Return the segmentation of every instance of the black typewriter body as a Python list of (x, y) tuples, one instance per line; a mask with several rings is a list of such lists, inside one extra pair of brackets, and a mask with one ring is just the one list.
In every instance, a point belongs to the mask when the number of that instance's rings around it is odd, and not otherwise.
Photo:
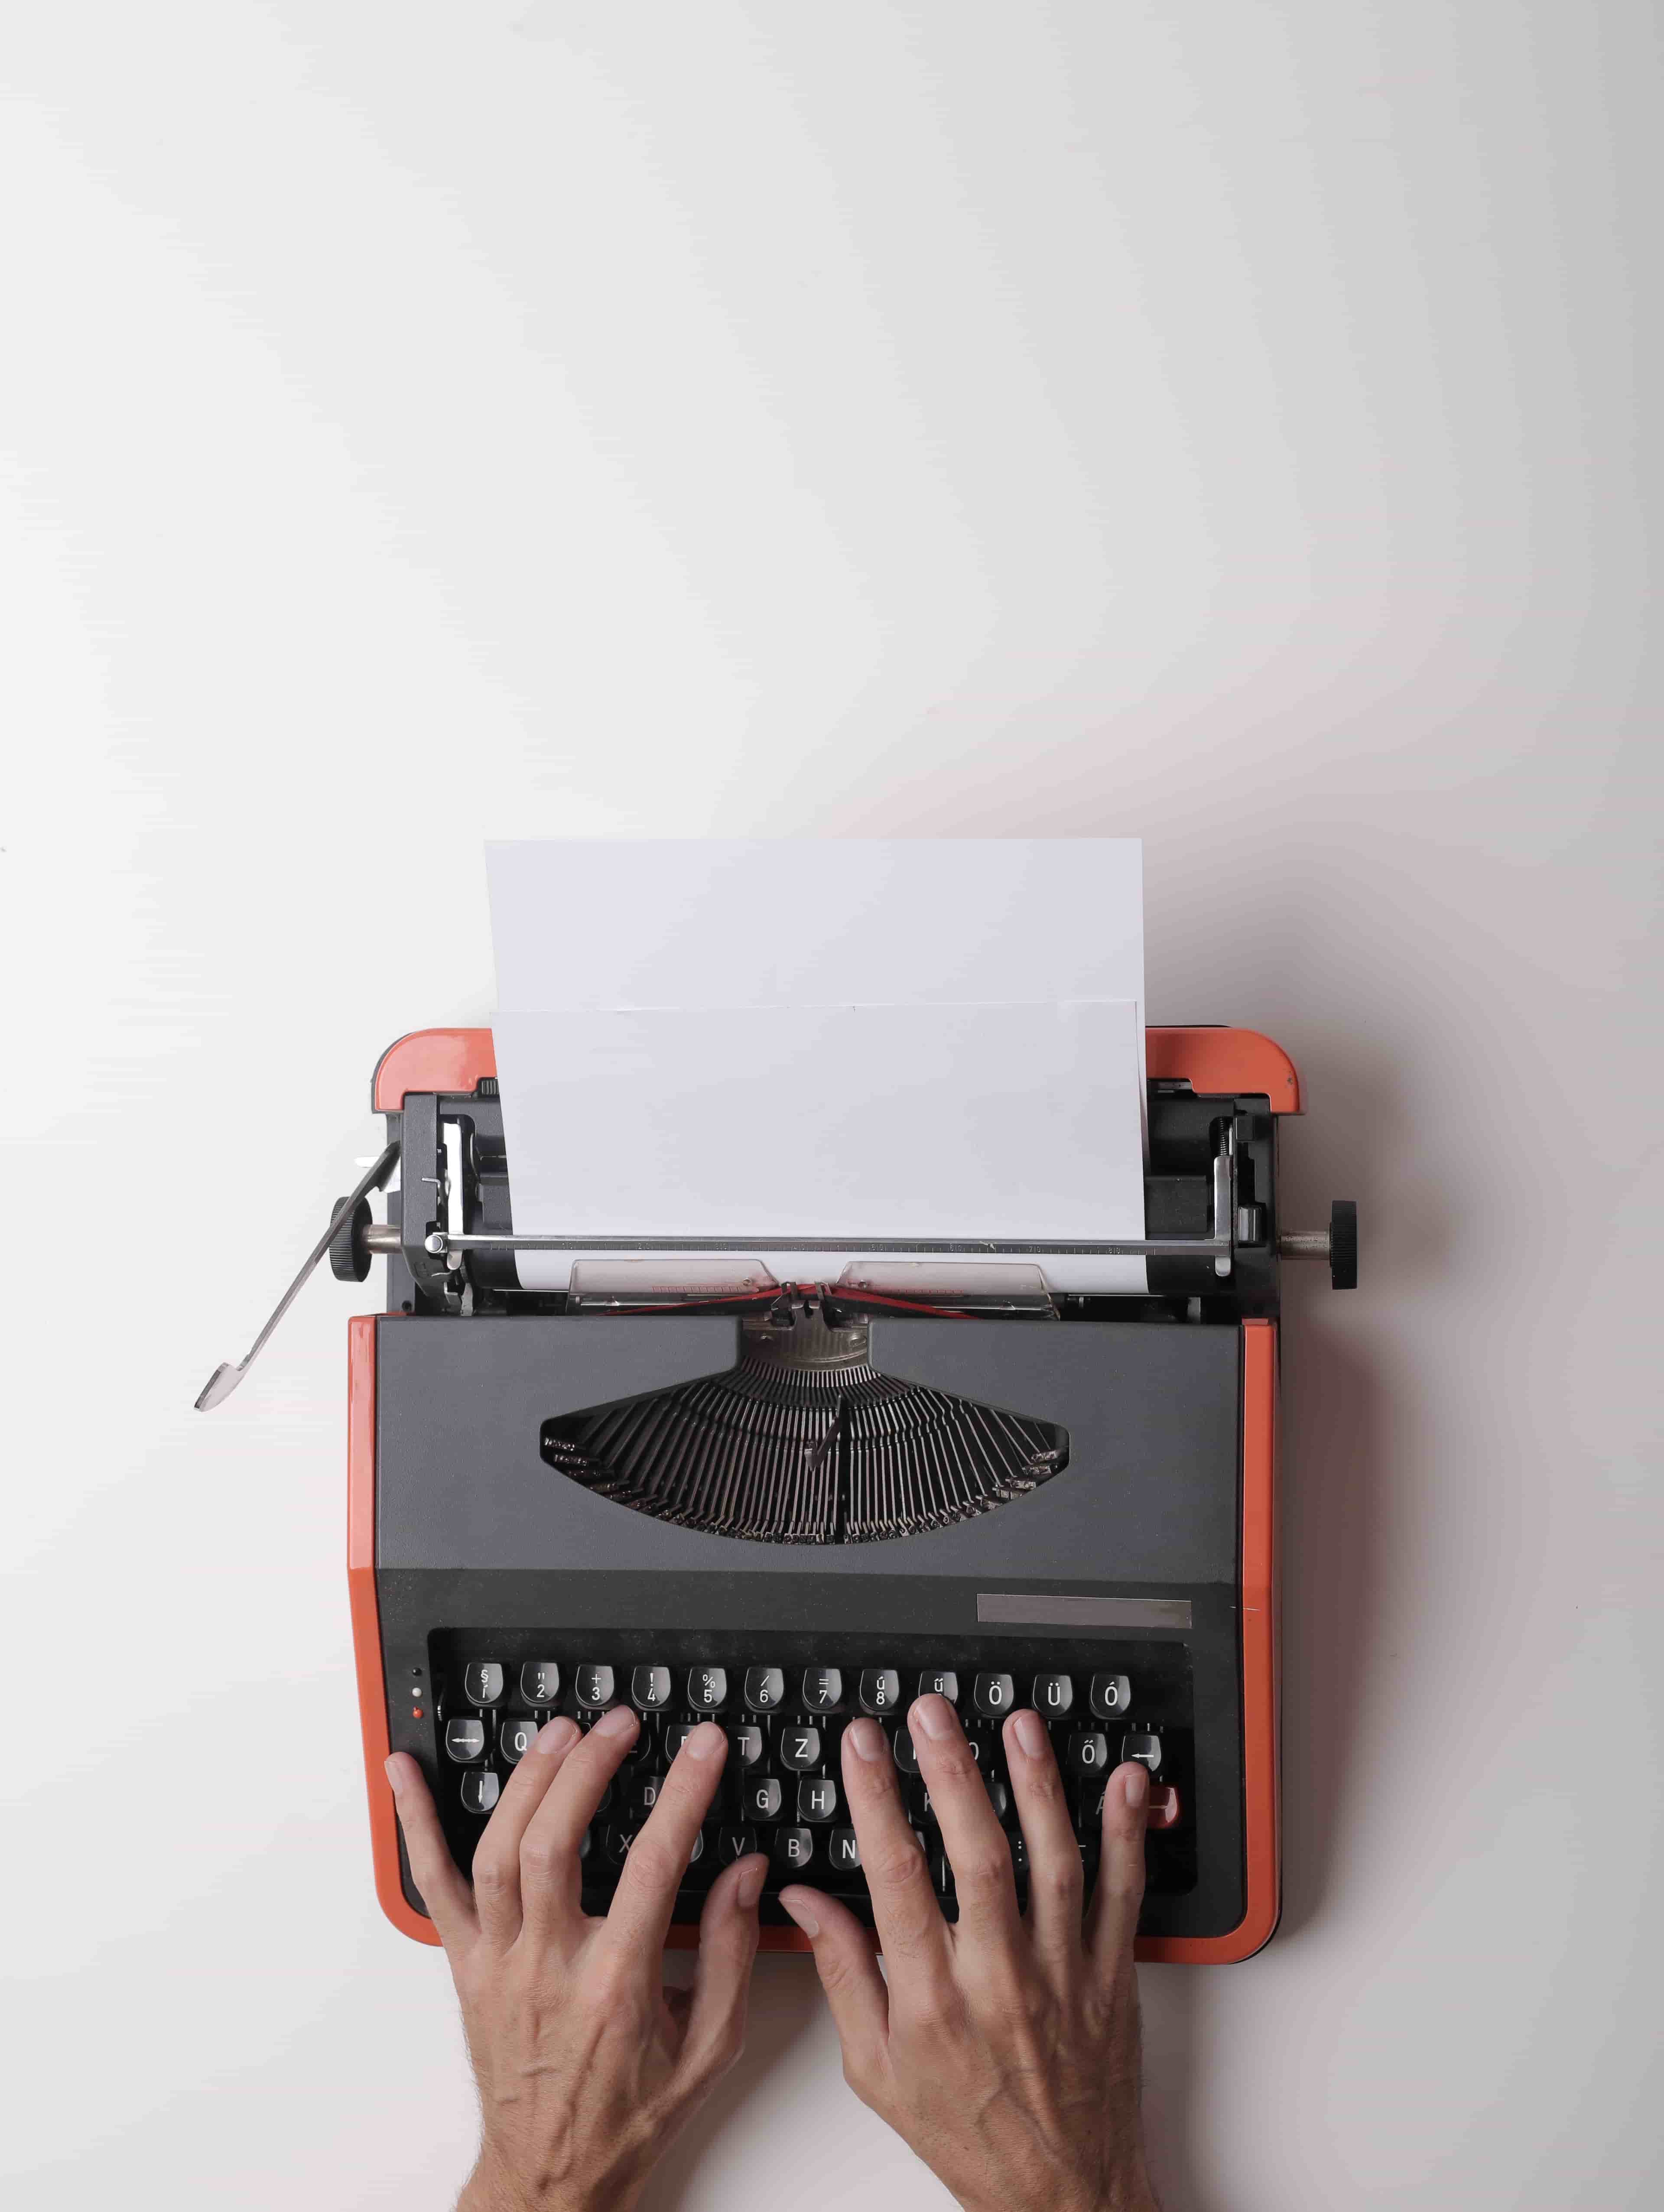
[[(634, 1704), (643, 1729), (585, 1846), (585, 1904), (601, 1911), (677, 1741), (704, 1717), (730, 1733), (724, 1779), (675, 1914), (689, 1936), (713, 1875), (744, 1849), (769, 1854), (764, 1940), (797, 1945), (772, 1893), (789, 1880), (827, 1887), (871, 1918), (840, 1782), (841, 1731), (863, 1711), (884, 1726), (947, 1913), (953, 1887), (906, 1733), (906, 1706), (924, 1686), (951, 1692), (1023, 1872), (999, 1732), (1012, 1705), (1041, 1711), (1063, 1765), (1090, 1876), (1105, 1771), (1134, 1756), (1153, 1774), (1142, 1955), (1193, 1960), (1247, 1956), (1276, 1923), (1274, 1623), (1260, 1617), (1274, 1604), (1269, 1446), (1255, 1455), (1256, 1378), (1268, 1438), (1278, 1298), (1275, 1114), (1262, 1092), (1197, 1092), (1182, 1078), (1151, 1080), (1147, 1218), (1151, 1237), (1205, 1237), (1230, 1158), (1230, 1257), (1152, 1256), (1147, 1297), (1052, 1298), (1041, 1311), (914, 1311), (795, 1287), (770, 1301), (659, 1310), (584, 1310), (575, 1298), (519, 1291), (511, 1264), (482, 1246), (467, 1271), (432, 1255), (436, 1230), (513, 1231), (496, 1086), (489, 1078), (381, 1102), (404, 1163), (389, 1227), (367, 1248), (388, 1258), (389, 1310), (354, 1323), (355, 1631), (382, 1904), (407, 1933), (429, 1934), (378, 1772), (387, 1748), (414, 1753), (431, 1784), (456, 1861), (465, 1869), (501, 1786), (543, 1720)], [(720, 1480), (725, 1454), (759, 1449), (733, 1429), (733, 1405), (768, 1395), (748, 1375), (796, 1329), (805, 1369), (831, 1352), (860, 1368), (862, 1389), (814, 1395), (788, 1440), (820, 1491), (747, 1534)], [(857, 1430), (862, 1404), (916, 1426), (876, 1464)], [(1265, 1560), (1246, 1557), (1253, 1516), (1265, 1519)], [(362, 1274), (363, 1224), (337, 1267)], [(981, 1495), (944, 1458), (975, 1456)]]

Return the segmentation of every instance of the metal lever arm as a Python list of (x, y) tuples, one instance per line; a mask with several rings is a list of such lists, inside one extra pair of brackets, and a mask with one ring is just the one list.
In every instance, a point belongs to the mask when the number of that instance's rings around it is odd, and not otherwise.
[(194, 1403), (197, 1410), (208, 1411), (222, 1403), (237, 1387), (331, 1243), (341, 1224), (350, 1220), (358, 1205), (371, 1191), (383, 1188), (400, 1156), (400, 1145), (397, 1139), (390, 1144), (352, 1191), (337, 1206), (328, 1225), (246, 1354), (235, 1365), (222, 1363), (215, 1370)]

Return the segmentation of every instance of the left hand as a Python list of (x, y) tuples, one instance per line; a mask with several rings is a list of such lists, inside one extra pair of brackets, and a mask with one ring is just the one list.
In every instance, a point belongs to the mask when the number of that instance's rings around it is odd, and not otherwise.
[(691, 1992), (663, 1988), (660, 1960), (677, 1892), (722, 1771), (727, 1739), (713, 1723), (697, 1727), (673, 1761), (657, 1803), (630, 1850), (607, 1916), (590, 1918), (582, 1912), (579, 1846), (640, 1726), (628, 1708), (613, 1708), (583, 1737), (569, 1717), (549, 1722), (510, 1778), (476, 1852), (471, 1887), (453, 1863), (419, 1765), (405, 1753), (387, 1761), (414, 1879), (445, 1947), (459, 1998), (483, 2111), (482, 2152), (458, 2212), (629, 2212), (658, 2157), (741, 2051), (766, 1859), (748, 1856), (718, 1875), (701, 1913), (697, 1971)]

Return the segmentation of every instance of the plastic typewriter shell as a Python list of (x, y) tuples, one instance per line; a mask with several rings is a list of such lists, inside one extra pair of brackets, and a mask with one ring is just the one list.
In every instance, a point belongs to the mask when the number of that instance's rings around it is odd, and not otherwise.
[[(1249, 1957), (1273, 1934), (1280, 1908), (1276, 1398), (1278, 1329), (1275, 1317), (1248, 1316), (1237, 1324), (1235, 1389), (1237, 1474), (1231, 1620), (1240, 1699), (1242, 1912), (1235, 1925), (1202, 1934), (1152, 1934), (1139, 1938), (1139, 1958), (1179, 1963), (1227, 1963)], [(501, 1330), (502, 1323), (444, 1322), (394, 1314), (355, 1317), (349, 1324), (348, 1495), (349, 1578), (377, 1894), (388, 1919), (405, 1934), (430, 1945), (439, 1941), (429, 1920), (407, 1899), (394, 1804), (383, 1765), (393, 1745), (384, 1638), (384, 1602), (412, 1578), (381, 1555), (379, 1455), (383, 1424), (377, 1409), (382, 1331)], [(1263, 1098), (1273, 1115), (1300, 1111), (1298, 1080), (1286, 1054), (1258, 1032), (1224, 1028), (1151, 1028), (1145, 1042), (1151, 1081), (1186, 1082), (1198, 1097)], [(404, 1037), (382, 1057), (372, 1092), (377, 1111), (398, 1113), (407, 1093), (470, 1094), (496, 1071), (489, 1030), (436, 1030)], [(761, 1942), (770, 1951), (808, 1948), (795, 1928), (764, 1925)], [(1021, 1500), (971, 1526), (985, 1530), (1029, 1509)], [(579, 1321), (562, 1326), (641, 1328), (659, 1323)], [(682, 1948), (696, 1942), (696, 1929), (674, 1925), (669, 1941)], [(597, 1499), (596, 1508), (633, 1523), (645, 1517)], [(975, 1568), (975, 1579), (999, 1583), (1001, 1570), (989, 1564)], [(959, 1322), (926, 1326), (1033, 1328), (1032, 1323)], [(805, 1567), (824, 1566), (827, 1553), (811, 1549)], [(702, 1535), (696, 1544), (721, 1547), (728, 1539)], [(875, 1627), (871, 1635), (876, 1657), (884, 1633)], [(905, 1540), (926, 1544), (958, 1533)], [(459, 1467), (454, 1481), (467, 1484), (470, 1472)], [(893, 1573), (907, 1580), (905, 1559)], [(535, 1461), (535, 1431), (526, 1443)]]

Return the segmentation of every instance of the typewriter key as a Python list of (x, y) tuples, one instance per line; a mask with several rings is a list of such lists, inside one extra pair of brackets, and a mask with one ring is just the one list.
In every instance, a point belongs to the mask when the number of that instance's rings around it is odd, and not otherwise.
[(952, 1670), (926, 1671), (920, 1675), (917, 1695), (934, 1694), (941, 1696), (950, 1705), (956, 1706), (959, 1694), (956, 1673)]
[(468, 1702), (477, 1706), (488, 1707), (496, 1705), (503, 1696), (505, 1686), (505, 1670), (499, 1662), (470, 1662), (465, 1668), (464, 1674), (464, 1693)]
[(774, 1822), (780, 1819), (783, 1805), (783, 1785), (777, 1777), (762, 1777), (748, 1780), (742, 1792), (742, 1808), (748, 1821)]
[(611, 1705), (616, 1698), (614, 1669), (608, 1664), (584, 1663), (576, 1668), (574, 1678), (575, 1697), (580, 1707), (592, 1711), (602, 1710)]
[(604, 1830), (602, 1842), (604, 1856), (614, 1867), (622, 1867), (635, 1838), (635, 1828), (610, 1823)]
[(672, 1684), (671, 1671), (666, 1666), (637, 1666), (632, 1674), (630, 1695), (632, 1703), (641, 1711), (657, 1711), (667, 1705), (671, 1698)]
[(773, 1854), (777, 1864), (794, 1874), (805, 1867), (812, 1858), (814, 1848), (812, 1833), (807, 1827), (793, 1826), (777, 1829), (773, 1842)]
[(781, 1764), (791, 1772), (801, 1773), (822, 1762), (822, 1737), (818, 1729), (811, 1724), (790, 1724), (781, 1729), (777, 1738), (778, 1754)]
[(1070, 1738), (1067, 1751), (1067, 1764), (1077, 1771), (1088, 1774), (1106, 1772), (1109, 1763), (1108, 1744), (1106, 1737), (1100, 1732), (1078, 1732)]
[(1035, 1675), (1032, 1687), (1032, 1702), (1036, 1711), (1048, 1719), (1062, 1717), (1071, 1711), (1073, 1701), (1073, 1684), (1067, 1674), (1049, 1673)]
[(689, 1706), (695, 1711), (706, 1713), (715, 1712), (726, 1703), (728, 1692), (726, 1669), (715, 1667), (697, 1667), (689, 1672), (687, 1685), (687, 1697)]
[(1092, 1678), (1090, 1701), (1093, 1712), (1102, 1718), (1126, 1712), (1131, 1702), (1130, 1683), (1125, 1674), (1099, 1674)]
[(459, 1763), (466, 1763), (481, 1759), (485, 1750), (485, 1727), (481, 1720), (471, 1717), (458, 1717), (447, 1722), (445, 1732), (445, 1747), (451, 1759)]
[(903, 1775), (916, 1777), (920, 1771), (917, 1755), (909, 1730), (905, 1728), (896, 1729), (892, 1746), (895, 1765)]
[(505, 1716), (500, 1732), (499, 1747), (503, 1759), (510, 1765), (516, 1765), (529, 1749), (538, 1734), (538, 1724), (531, 1716)]
[(973, 1703), (977, 1711), (987, 1717), (1000, 1717), (1013, 1709), (1015, 1699), (1014, 1679), (1007, 1674), (983, 1673), (975, 1677), (973, 1692)]
[(799, 1820), (822, 1823), (830, 1821), (839, 1808), (839, 1790), (836, 1784), (827, 1778), (804, 1777), (799, 1783), (797, 1802)]
[(725, 1826), (719, 1828), (717, 1841), (718, 1856), (725, 1866), (758, 1850), (758, 1842), (755, 1832), (746, 1826)]
[(836, 1709), (842, 1698), (842, 1677), (837, 1668), (811, 1668), (805, 1671), (802, 1686), (802, 1702), (811, 1711), (825, 1712)]
[(834, 1870), (845, 1873), (859, 1871), (861, 1866), (859, 1846), (854, 1831), (850, 1828), (840, 1828), (834, 1831), (829, 1840), (829, 1858)]
[(1123, 1761), (1137, 1761), (1145, 1765), (1152, 1775), (1159, 1770), (1162, 1759), (1162, 1747), (1160, 1738), (1154, 1734), (1133, 1732), (1123, 1735), (1120, 1748), (1120, 1756)]
[(784, 1673), (780, 1668), (756, 1667), (748, 1670), (744, 1679), (744, 1693), (745, 1705), (753, 1711), (764, 1712), (774, 1710), (783, 1704), (786, 1693)]
[(881, 1717), (896, 1712), (901, 1702), (901, 1681), (896, 1669), (871, 1668), (862, 1672), (859, 1680), (859, 1697), (862, 1710), (869, 1715)]
[(653, 1772), (637, 1775), (630, 1782), (625, 1792), (624, 1806), (628, 1820), (638, 1826), (646, 1820), (658, 1802), (663, 1788), (665, 1778), (660, 1774)]
[(522, 1698), (528, 1705), (546, 1707), (553, 1705), (560, 1697), (561, 1674), (558, 1664), (553, 1662), (527, 1662), (520, 1671), (520, 1688)]
[(732, 1727), (727, 1729), (731, 1767), (750, 1768), (760, 1763), (763, 1754), (762, 1730), (754, 1723)]
[(493, 1770), (476, 1768), (465, 1772), (461, 1778), (461, 1802), (467, 1811), (482, 1815), (489, 1814), (497, 1803), (501, 1788), (499, 1778)]

